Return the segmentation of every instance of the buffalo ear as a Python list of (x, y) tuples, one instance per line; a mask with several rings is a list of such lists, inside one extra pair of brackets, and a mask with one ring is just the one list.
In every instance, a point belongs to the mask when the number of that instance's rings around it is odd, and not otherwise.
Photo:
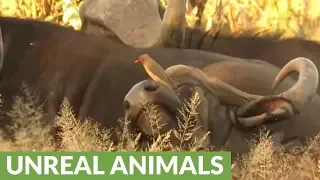
[(268, 123), (278, 122), (286, 119), (298, 113), (299, 113), (298, 109), (288, 100), (285, 98), (277, 96), (267, 96), (269, 97), (264, 97), (260, 99), (258, 99), (238, 109), (236, 113), (236, 124), (237, 124), (244, 127), (250, 127), (257, 126)]

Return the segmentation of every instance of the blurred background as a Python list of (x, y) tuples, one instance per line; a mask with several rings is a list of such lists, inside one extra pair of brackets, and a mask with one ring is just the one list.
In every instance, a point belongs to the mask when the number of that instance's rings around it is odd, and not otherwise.
[[(235, 36), (243, 34), (247, 32), (253, 32), (257, 34), (275, 32), (284, 34), (283, 38), (293, 37), (297, 37), (310, 40), (320, 41), (320, 0), (188, 0), (186, 17), (189, 26), (194, 27), (198, 27), (206, 31), (220, 31), (220, 33), (230, 34)], [(0, 12), (1, 16), (9, 16), (13, 17), (38, 19), (55, 23), (65, 26), (71, 26), (78, 31), (81, 27), (81, 21), (79, 17), (78, 11), (83, 0), (0, 0)], [(166, 7), (167, 0), (157, 0), (161, 6)]]

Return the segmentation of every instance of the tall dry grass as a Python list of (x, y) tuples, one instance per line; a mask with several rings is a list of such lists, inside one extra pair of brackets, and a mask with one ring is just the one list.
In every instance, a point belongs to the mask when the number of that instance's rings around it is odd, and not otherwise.
[[(297, 37), (319, 41), (320, 39), (320, 7), (320, 1), (316, 0), (187, 0), (190, 2), (195, 2), (195, 6), (188, 5), (186, 17), (189, 26), (198, 26), (204, 30), (219, 30), (224, 33), (239, 35), (246, 31), (269, 32), (283, 32), (285, 37)], [(78, 11), (83, 0), (0, 0), (0, 13), (4, 16), (11, 16), (23, 18), (30, 18), (39, 19), (56, 23), (66, 26), (71, 26), (77, 29), (81, 29), (81, 22)], [(166, 6), (167, 0), (158, 0), (161, 6)]]
[(0, 0), (0, 16), (6, 16), (24, 18), (28, 18), (37, 19), (41, 20), (56, 23), (65, 26), (71, 26), (77, 30), (81, 28), (81, 21), (79, 15), (79, 7), (82, 1), (83, 0)]
[[(171, 131), (161, 135), (158, 128), (162, 125), (158, 122), (159, 116), (157, 106), (148, 103), (146, 115), (150, 121), (149, 125), (152, 127), (155, 137), (151, 139), (147, 145), (142, 148), (140, 143), (141, 133), (131, 133), (130, 129), (130, 121), (126, 118), (119, 119), (121, 126), (119, 129), (106, 129), (101, 127), (93, 120), (89, 118), (81, 123), (76, 117), (70, 104), (67, 99), (64, 100), (54, 122), (51, 126), (45, 123), (45, 114), (41, 108), (38, 96), (29, 86), (22, 86), (23, 96), (16, 97), (11, 111), (7, 113), (13, 119), (13, 123), (11, 127), (14, 133), (14, 140), (6, 140), (0, 137), (0, 151), (104, 151), (104, 152), (117, 151), (206, 151), (211, 150), (205, 146), (204, 140), (207, 134), (201, 139), (197, 139), (193, 136), (198, 127), (194, 126), (197, 120), (197, 106), (199, 103), (199, 97), (197, 94), (188, 101), (184, 102), (184, 106), (180, 111), (183, 117), (179, 120), (179, 129)], [(250, 152), (246, 154), (233, 164), (232, 169), (232, 179), (246, 180), (265, 179), (283, 180), (308, 179), (316, 180), (320, 179), (320, 135), (309, 141), (304, 152), (299, 154), (291, 153), (283, 153), (275, 151), (273, 142), (268, 133), (260, 132), (258, 143), (253, 143)], [(52, 136), (51, 131), (51, 127), (61, 127), (57, 138)], [(111, 133), (116, 133), (120, 140), (118, 143), (114, 143), (111, 137)], [(170, 140), (173, 136), (182, 143), (173, 145)]]

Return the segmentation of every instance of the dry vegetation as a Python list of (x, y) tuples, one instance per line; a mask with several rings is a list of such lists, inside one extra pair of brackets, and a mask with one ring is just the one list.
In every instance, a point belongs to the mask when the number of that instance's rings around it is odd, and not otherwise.
[[(316, 0), (188, 0), (196, 2), (196, 6), (187, 6), (187, 13), (186, 15), (189, 26), (199, 26), (205, 30), (215, 30), (219, 29), (225, 33), (237, 35), (247, 31), (266, 32), (283, 32), (285, 37), (298, 37), (313, 40), (320, 40), (320, 34), (319, 30), (320, 22), (320, 1)], [(0, 0), (0, 13), (4, 16), (14, 16), (22, 18), (31, 18), (58, 23), (62, 25), (71, 26), (78, 30), (81, 26), (81, 22), (79, 17), (78, 10), (82, 0)], [(165, 6), (167, 0), (158, 0), (161, 5)]]
[(61, 24), (59, 25), (71, 26), (78, 30), (81, 26), (81, 21), (79, 17), (79, 12), (78, 14), (80, 3), (81, 5), (81, 0), (0, 0), (0, 12), (1, 16), (10, 16), (22, 18), (31, 18)]
[[(89, 119), (82, 124), (76, 119), (71, 107), (67, 100), (61, 105), (61, 109), (56, 118), (55, 125), (61, 127), (59, 135), (60, 140), (58, 145), (50, 133), (52, 127), (43, 123), (44, 113), (38, 103), (37, 95), (32, 93), (27, 86), (23, 86), (24, 96), (16, 98), (12, 110), (8, 114), (14, 122), (11, 128), (14, 132), (15, 141), (0, 139), (0, 151), (135, 151), (142, 150), (138, 144), (141, 134), (133, 134), (129, 133), (130, 122), (125, 118), (119, 120), (123, 128), (113, 130), (102, 129), (93, 121)], [(313, 40), (320, 40), (319, 28), (320, 8), (320, 1), (315, 0), (223, 0), (207, 0), (207, 4), (200, 4), (194, 7), (188, 6), (187, 18), (189, 26), (199, 26), (205, 30), (214, 30), (219, 29), (223, 32), (237, 35), (252, 29), (258, 32), (268, 30), (275, 32), (279, 31), (284, 32), (284, 37), (291, 37), (295, 36)], [(241, 179), (245, 180), (256, 179), (280, 180), (285, 179), (312, 179), (316, 180), (320, 179), (320, 136), (311, 140), (305, 152), (299, 155), (292, 153), (284, 154), (274, 151), (272, 141), (267, 135), (262, 133), (260, 138), (261, 142), (253, 145), (251, 152), (233, 166), (233, 179)], [(0, 11), (2, 16), (14, 16), (22, 18), (34, 18), (61, 24), (79, 29), (81, 24), (78, 14), (79, 2), (75, 0), (0, 0)], [(155, 138), (143, 150), (148, 151), (162, 151), (167, 150), (174, 151), (187, 150), (191, 151), (208, 150), (203, 147), (204, 139), (194, 139), (192, 135), (197, 130), (194, 125), (196, 118), (195, 110), (198, 103), (197, 95), (181, 110), (183, 118), (179, 120), (180, 129)], [(159, 134), (158, 130), (160, 126), (157, 121), (158, 114), (156, 106), (150, 106), (146, 114), (149, 118), (155, 135)], [(114, 144), (111, 139), (111, 132), (115, 132), (121, 139), (118, 144)], [(173, 136), (182, 142), (179, 146), (173, 146), (169, 141)], [(161, 0), (162, 5), (167, 1)]]
[[(179, 121), (180, 130), (176, 130), (160, 136), (158, 130), (160, 126), (157, 120), (159, 116), (156, 105), (148, 104), (146, 116), (150, 119), (150, 126), (154, 127), (152, 133), (156, 136), (143, 149), (139, 143), (142, 134), (133, 133), (129, 133), (130, 123), (127, 118), (119, 119), (121, 127), (113, 130), (101, 128), (98, 124), (90, 119), (88, 119), (81, 123), (77, 119), (69, 103), (66, 99), (62, 103), (60, 111), (56, 117), (55, 123), (51, 126), (43, 123), (43, 118), (46, 116), (39, 105), (38, 95), (29, 87), (24, 85), (22, 89), (24, 95), (16, 98), (11, 112), (7, 113), (13, 120), (13, 124), (11, 127), (14, 133), (14, 141), (0, 139), (0, 151), (148, 151), (152, 152), (159, 151), (210, 151), (204, 145), (204, 141), (206, 134), (202, 139), (197, 139), (192, 136), (197, 130), (194, 123), (197, 119), (197, 114), (196, 109), (199, 103), (199, 96), (196, 95), (188, 101), (185, 102), (184, 108), (180, 110), (182, 117)], [(250, 152), (233, 165), (233, 179), (253, 180), (258, 179), (272, 179), (276, 180), (309, 179), (318, 180), (320, 176), (320, 135), (311, 140), (303, 153), (282, 153), (278, 152), (273, 149), (273, 143), (268, 133), (260, 132), (259, 137), (261, 142), (257, 143), (252, 142), (252, 147)], [(51, 137), (51, 127), (57, 127), (61, 127), (59, 134), (59, 141), (53, 140), (57, 137)], [(111, 132), (115, 132), (120, 139), (119, 143), (115, 144), (111, 139)], [(170, 141), (172, 137), (178, 139), (181, 143), (177, 145), (172, 145)]]

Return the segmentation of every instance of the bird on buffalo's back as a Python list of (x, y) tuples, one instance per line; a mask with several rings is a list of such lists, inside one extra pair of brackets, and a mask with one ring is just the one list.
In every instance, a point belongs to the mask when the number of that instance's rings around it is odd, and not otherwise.
[(139, 56), (137, 60), (135, 62), (136, 64), (141, 63), (142, 63), (143, 66), (148, 75), (158, 84), (159, 84), (175, 89), (175, 87), (167, 75), (164, 69), (152, 58), (147, 54), (142, 54), (144, 55)]

